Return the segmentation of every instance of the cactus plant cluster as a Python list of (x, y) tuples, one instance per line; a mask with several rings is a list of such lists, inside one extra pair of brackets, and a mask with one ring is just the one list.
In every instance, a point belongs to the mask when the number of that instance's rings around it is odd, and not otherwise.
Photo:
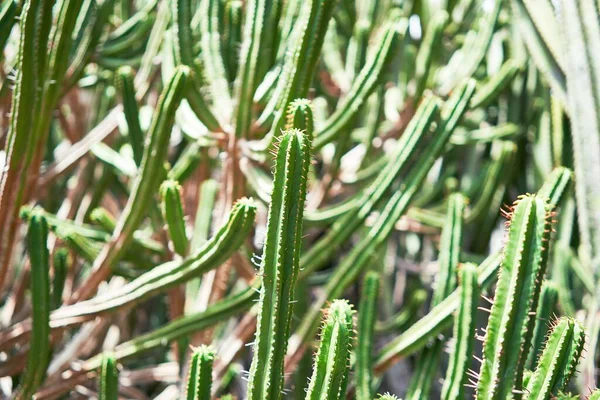
[(0, 12), (0, 398), (55, 399), (336, 399), (600, 399), (596, 373), (600, 328), (600, 152), (600, 2), (590, 0), (2, 0)]

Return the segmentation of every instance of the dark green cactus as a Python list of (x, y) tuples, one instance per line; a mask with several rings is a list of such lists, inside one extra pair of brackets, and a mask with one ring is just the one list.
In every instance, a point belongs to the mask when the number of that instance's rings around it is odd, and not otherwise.
[(119, 375), (116, 360), (113, 354), (108, 353), (104, 355), (98, 376), (98, 396), (100, 400), (117, 400), (119, 396)]
[(194, 349), (190, 361), (189, 370), (185, 394), (186, 400), (208, 400), (211, 398), (212, 376), (214, 356), (214, 351), (207, 346), (203, 345), (198, 348)]

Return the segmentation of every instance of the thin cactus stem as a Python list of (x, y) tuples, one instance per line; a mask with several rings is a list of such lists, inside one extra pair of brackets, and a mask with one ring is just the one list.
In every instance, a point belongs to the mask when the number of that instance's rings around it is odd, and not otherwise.
[(98, 377), (98, 394), (99, 400), (117, 400), (119, 396), (119, 375), (116, 360), (113, 354), (109, 353), (104, 353)]
[[(3, 228), (0, 232), (0, 286), (3, 286), (11, 259), (14, 241), (18, 225), (18, 212), (26, 197), (25, 193), (28, 176), (27, 172), (38, 148), (41, 144), (35, 128), (36, 120), (26, 116), (34, 115), (39, 111), (44, 91), (44, 75), (46, 48), (49, 32), (43, 32), (42, 27), (48, 25), (52, 18), (52, 9), (48, 10), (40, 0), (27, 0), (23, 4), (20, 20), (20, 35), (14, 92), (12, 102), (8, 133), (6, 139), (6, 162), (7, 172), (0, 175), (0, 224)], [(53, 5), (54, 1), (49, 1), (45, 4)]]
[(376, 271), (371, 271), (364, 276), (362, 291), (362, 296), (358, 313), (358, 336), (356, 354), (356, 396), (357, 400), (368, 400), (372, 399), (372, 393), (371, 386), (373, 378), (372, 363), (373, 365), (373, 344), (374, 330), (377, 313), (377, 300), (380, 283), (380, 276)]
[(186, 388), (185, 400), (211, 400), (211, 395), (213, 363), (215, 356), (215, 352), (209, 347), (205, 345), (202, 345), (193, 351), (190, 361), (190, 365)]
[(454, 347), (451, 353), (446, 375), (442, 389), (441, 400), (458, 400), (465, 398), (465, 385), (468, 379), (468, 372), (473, 352), (474, 342), (474, 334), (476, 327), (476, 321), (477, 307), (480, 290), (477, 278), (477, 269), (475, 265), (467, 263), (462, 266), (459, 271), (460, 279), (460, 285), (459, 289), (460, 297), (460, 304), (453, 329)]
[(313, 370), (307, 392), (306, 399), (311, 400), (321, 399), (336, 400), (344, 399), (346, 390), (350, 365), (350, 356), (354, 338), (353, 317), (354, 312), (350, 304), (344, 300), (334, 300), (331, 305), (326, 311), (326, 317), (321, 332), (321, 339), (318, 351), (316, 355)]
[(160, 191), (162, 200), (161, 207), (163, 218), (167, 225), (167, 229), (175, 252), (182, 257), (186, 256), (188, 250), (189, 244), (186, 233), (185, 219), (181, 197), (181, 188), (177, 182), (172, 180), (166, 180), (161, 184)]
[(552, 315), (554, 314), (558, 299), (558, 288), (552, 281), (543, 281), (540, 298), (536, 312), (536, 319), (532, 339), (532, 346), (528, 356), (527, 365), (527, 370), (534, 370), (537, 361), (543, 347), (544, 341), (547, 335), (551, 322)]
[(343, 102), (326, 122), (324, 127), (317, 133), (314, 143), (315, 150), (322, 148), (326, 144), (332, 142), (360, 108), (361, 104), (366, 101), (369, 96), (374, 90), (382, 72), (390, 59), (391, 50), (400, 37), (403, 36), (407, 26), (403, 21), (399, 21), (393, 16), (385, 28), (379, 41), (380, 45), (373, 53), (369, 55), (368, 60), (366, 64), (357, 77), (350, 91)]
[(50, 334), (49, 317), (51, 306), (49, 269), (50, 271), (49, 253), (47, 245), (48, 235), (48, 228), (47, 223), (43, 215), (34, 211), (29, 223), (27, 238), (28, 251), (31, 265), (31, 278), (32, 326), (30, 345), (30, 350), (25, 373), (20, 384), (16, 399), (30, 399), (44, 380), (50, 354)]
[(509, 85), (514, 77), (516, 76), (520, 69), (519, 65), (514, 60), (510, 59), (502, 65), (500, 70), (481, 86), (479, 87), (472, 100), (471, 101), (470, 108), (485, 107), (492, 101), (497, 98), (499, 93)]
[(515, 204), (510, 219), (510, 225), (494, 299), (486, 332), (479, 378), (476, 395), (478, 399), (502, 399), (512, 396), (514, 388), (520, 391), (525, 363), (530, 346), (533, 326), (535, 319), (532, 313), (537, 307), (541, 286), (540, 282), (545, 272), (551, 228), (550, 209), (546, 200), (533, 195), (522, 196)]
[(300, 130), (311, 139), (314, 134), (314, 121), (311, 101), (306, 99), (296, 99), (290, 103), (288, 110), (287, 116), (286, 129), (296, 128)]
[(162, 292), (176, 285), (217, 267), (229, 258), (231, 254), (241, 246), (254, 223), (256, 212), (256, 206), (252, 200), (246, 199), (241, 199), (234, 206), (230, 213), (228, 220), (214, 236), (192, 255), (181, 261), (171, 261), (156, 267), (143, 275), (122, 287), (117, 291), (97, 296), (92, 299), (61, 308), (52, 314), (51, 321), (56, 326), (78, 317), (112, 311), (127, 304), (134, 304), (143, 300), (156, 293)]
[(52, 282), (52, 309), (54, 310), (60, 307), (62, 303), (63, 291), (69, 267), (68, 263), (68, 251), (64, 248), (60, 248), (55, 253), (53, 257), (53, 266), (54, 276)]
[(276, 162), (274, 183), (267, 225), (267, 234), (262, 258), (261, 273), (263, 280), (260, 297), (261, 306), (259, 311), (253, 359), (250, 371), (248, 390), (248, 399), (280, 399), (283, 386), (283, 367), (290, 327), (295, 289), (298, 273), (302, 234), (302, 218), (306, 193), (307, 175), (310, 164), (310, 139), (297, 129), (285, 131), (279, 144)]
[(127, 65), (117, 70), (116, 77), (116, 85), (120, 92), (123, 105), (123, 112), (127, 123), (128, 137), (132, 148), (134, 160), (139, 167), (141, 164), (144, 148), (144, 134), (140, 125), (139, 112), (135, 95), (134, 78), (133, 69)]
[[(231, 317), (242, 313), (252, 307), (259, 297), (258, 292), (261, 282), (259, 278), (252, 286), (238, 293), (230, 295), (222, 300), (210, 305), (205, 311), (179, 318), (160, 328), (117, 345), (114, 350), (114, 354), (117, 360), (123, 360), (143, 353), (159, 347), (163, 347), (172, 342), (215, 325)], [(101, 355), (84, 362), (83, 368), (88, 371), (95, 369), (100, 365)]]
[(144, 152), (139, 173), (133, 185), (132, 191), (124, 210), (120, 216), (111, 240), (102, 250), (101, 254), (95, 260), (90, 277), (73, 296), (73, 300), (83, 300), (88, 298), (95, 292), (97, 287), (110, 273), (111, 268), (122, 256), (128, 245), (133, 240), (133, 233), (145, 215), (153, 194), (157, 188), (160, 177), (164, 172), (163, 163), (166, 157), (169, 139), (176, 111), (182, 99), (189, 73), (189, 68), (181, 66), (177, 68), (175, 73), (163, 91), (148, 134), (148, 138)]
[(415, 71), (416, 87), (415, 92), (413, 97), (415, 102), (419, 101), (426, 87), (429, 77), (432, 64), (435, 60), (436, 51), (440, 46), (444, 28), (448, 22), (449, 16), (446, 11), (440, 10), (433, 17), (427, 26), (427, 30), (423, 39), (423, 42), (419, 49), (416, 59)]
[(537, 366), (528, 384), (525, 397), (528, 399), (543, 400), (548, 400), (552, 398), (565, 388), (576, 369), (585, 343), (585, 333), (582, 326), (577, 322), (571, 319), (563, 317), (554, 322), (552, 330), (547, 339), (542, 353), (538, 361)]

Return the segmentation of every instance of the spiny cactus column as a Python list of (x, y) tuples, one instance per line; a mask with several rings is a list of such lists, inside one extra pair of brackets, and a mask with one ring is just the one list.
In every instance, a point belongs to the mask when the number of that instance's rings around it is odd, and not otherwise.
[(283, 381), (283, 368), (289, 334), (295, 287), (298, 274), (302, 234), (302, 219), (306, 194), (307, 173), (310, 163), (310, 141), (302, 132), (296, 129), (284, 131), (278, 148), (273, 189), (269, 211), (266, 240), (262, 257), (261, 272), (263, 280), (260, 297), (261, 306), (259, 312), (253, 359), (250, 371), (248, 394), (248, 399), (278, 399), (282, 397)]
[(306, 400), (318, 400), (322, 399), (333, 400), (345, 399), (349, 371), (351, 350), (353, 343), (353, 313), (352, 306), (345, 300), (334, 300), (331, 305), (326, 311), (325, 321), (321, 333), (321, 340), (318, 352), (315, 357), (313, 372), (307, 391)]
[(184, 215), (180, 191), (182, 190), (177, 182), (172, 180), (168, 180), (161, 183), (160, 191), (162, 199), (161, 208), (163, 218), (167, 225), (167, 229), (175, 252), (181, 256), (185, 256), (189, 245), (186, 233)]
[(509, 221), (510, 225), (493, 304), (491, 309), (486, 332), (476, 396), (478, 400), (504, 399), (514, 397), (519, 399), (525, 363), (530, 346), (535, 316), (532, 312), (536, 309), (541, 287), (541, 282), (546, 266), (551, 228), (549, 207), (547, 201), (534, 195), (527, 195), (521, 197), (515, 204)]
[(582, 326), (577, 322), (571, 319), (563, 317), (556, 321), (550, 334), (547, 339), (544, 349), (540, 357), (536, 368), (527, 386), (525, 398), (533, 400), (548, 400), (557, 395), (559, 391), (564, 389), (575, 371), (585, 343), (585, 334)]
[(201, 345), (200, 347), (194, 350), (190, 361), (190, 365), (186, 389), (186, 400), (210, 400), (211, 396), (212, 379), (213, 363), (215, 354), (211, 348), (205, 345)]

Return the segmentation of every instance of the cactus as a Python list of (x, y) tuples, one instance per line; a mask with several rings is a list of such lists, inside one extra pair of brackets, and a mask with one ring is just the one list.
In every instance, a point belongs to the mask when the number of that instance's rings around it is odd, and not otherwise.
[(495, 294), (485, 335), (484, 347), (477, 388), (477, 399), (504, 398), (511, 395), (514, 389), (521, 390), (521, 386), (525, 364), (531, 342), (534, 319), (531, 314), (536, 310), (541, 287), (540, 283), (546, 268), (550, 231), (550, 223), (549, 208), (546, 201), (532, 195), (522, 197), (515, 203), (510, 220), (510, 226)]
[(186, 394), (185, 398), (188, 400), (207, 400), (211, 398), (212, 375), (214, 356), (214, 351), (208, 346), (203, 345), (196, 349), (195, 349), (190, 360), (190, 365), (186, 388)]
[[(390, 390), (412, 400), (430, 397), (496, 399), (594, 397), (598, 356), (598, 249), (599, 101), (600, 6), (596, 0), (423, 0), (147, 0), (5, 0), (0, 7), (0, 138), (0, 375), (13, 379), (2, 383), (3, 395), (12, 398), (69, 398), (96, 388), (91, 379), (103, 379), (102, 364), (108, 359), (122, 371), (122, 394), (140, 397), (265, 398), (371, 398)], [(165, 375), (183, 377), (181, 385), (154, 383), (140, 377)], [(358, 301), (356, 347), (353, 343), (351, 299)], [(185, 377), (196, 383), (199, 367), (204, 383), (186, 393)], [(406, 379), (397, 379), (394, 364), (405, 358)], [(526, 193), (514, 207), (502, 207), (518, 193)], [(580, 358), (584, 325), (588, 355)], [(503, 241), (503, 213), (511, 222)], [(582, 374), (575, 380), (576, 359), (581, 358)], [(313, 366), (313, 342), (320, 346)], [(110, 397), (118, 397), (115, 379)], [(327, 315), (319, 338), (323, 309)], [(482, 357), (476, 341), (484, 340)]]
[(536, 311), (536, 320), (533, 332), (532, 341), (532, 347), (529, 353), (527, 363), (527, 370), (533, 370), (535, 366), (535, 362), (541, 352), (544, 339), (547, 335), (550, 321), (554, 311), (558, 298), (558, 291), (556, 287), (552, 282), (545, 281), (542, 285), (539, 302)]
[(49, 254), (47, 246), (48, 236), (48, 228), (47, 223), (43, 215), (34, 211), (30, 221), (27, 236), (27, 241), (31, 266), (31, 291), (33, 311), (31, 339), (30, 344), (31, 348), (27, 362), (26, 372), (19, 387), (18, 399), (27, 399), (32, 397), (36, 390), (44, 381), (50, 353), (50, 332), (49, 317), (51, 306), (49, 271), (50, 267), (49, 260)]
[(180, 194), (181, 188), (176, 181), (168, 180), (161, 183), (160, 190), (162, 198), (161, 209), (164, 219), (167, 225), (167, 229), (175, 252), (181, 256), (185, 256), (189, 246), (186, 232), (183, 208)]
[(117, 400), (118, 398), (119, 375), (115, 358), (112, 354), (109, 353), (104, 355), (98, 377), (98, 396), (100, 400)]
[(353, 311), (351, 306), (347, 301), (339, 300), (334, 300), (326, 311), (326, 315), (321, 332), (321, 341), (315, 357), (313, 372), (307, 391), (306, 399), (343, 399), (347, 385), (350, 363), (350, 354), (353, 343)]
[(476, 325), (477, 299), (479, 295), (479, 285), (477, 281), (477, 274), (476, 267), (472, 264), (464, 264), (459, 271), (460, 279), (460, 304), (453, 330), (454, 348), (451, 353), (449, 364), (443, 386), (441, 398), (445, 400), (456, 399), (460, 399), (465, 397), (465, 385), (468, 379), (468, 373), (470, 360), (473, 349), (473, 336), (475, 331)]
[(267, 225), (267, 235), (262, 257), (261, 272), (263, 279), (260, 298), (261, 306), (258, 316), (257, 332), (254, 347), (254, 355), (249, 378), (248, 395), (249, 399), (279, 399), (283, 388), (283, 377), (282, 373), (290, 327), (296, 280), (298, 275), (302, 228), (301, 223), (306, 193), (307, 176), (310, 160), (310, 140), (299, 129), (285, 131), (278, 146), (273, 190)]
[(577, 322), (566, 318), (561, 318), (554, 322), (552, 330), (547, 339), (545, 345), (534, 372), (527, 386), (526, 398), (531, 399), (549, 399), (558, 394), (559, 391), (564, 389), (574, 372), (576, 368), (584, 346), (585, 340), (583, 327)]
[(380, 283), (380, 276), (376, 272), (372, 271), (365, 275), (363, 282), (363, 296), (360, 303), (358, 323), (357, 345), (356, 352), (356, 396), (359, 400), (372, 398), (371, 385), (373, 379), (372, 364), (373, 353), (372, 348), (373, 334), (376, 316), (377, 316), (377, 299)]

